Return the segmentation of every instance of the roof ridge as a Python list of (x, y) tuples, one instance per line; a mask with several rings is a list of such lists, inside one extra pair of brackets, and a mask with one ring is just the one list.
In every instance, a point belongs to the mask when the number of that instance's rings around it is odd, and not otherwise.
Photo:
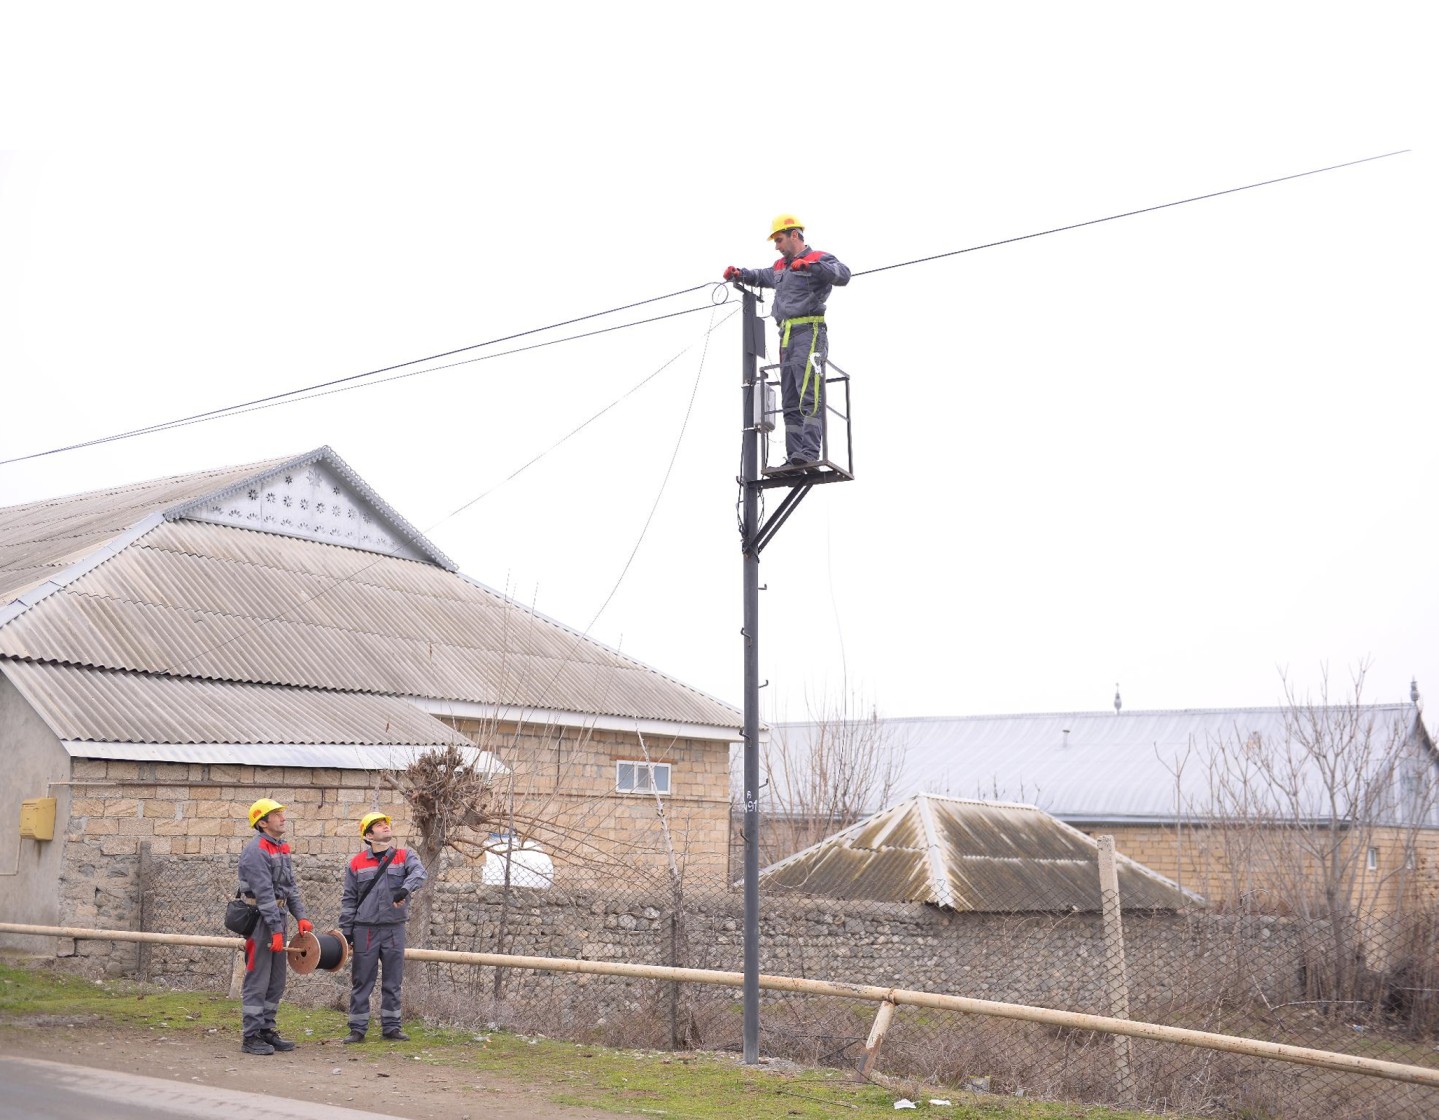
[[(1093, 717), (1120, 720), (1143, 716), (1180, 715), (1218, 715), (1244, 713), (1282, 713), (1297, 710), (1348, 709), (1354, 705), (1342, 704), (1315, 704), (1159, 709), (1136, 709), (1119, 712), (1107, 711), (1059, 711), (1008, 713), (985, 713), (962, 715), (898, 716), (878, 716), (879, 724), (953, 723), (1004, 720), (1026, 720)], [(832, 722), (870, 722), (875, 718), (867, 715), (849, 720), (816, 720), (776, 721), (771, 725), (776, 728), (812, 726)], [(1404, 710), (1413, 705), (1408, 701), (1380, 701), (1358, 705), (1361, 710)]]

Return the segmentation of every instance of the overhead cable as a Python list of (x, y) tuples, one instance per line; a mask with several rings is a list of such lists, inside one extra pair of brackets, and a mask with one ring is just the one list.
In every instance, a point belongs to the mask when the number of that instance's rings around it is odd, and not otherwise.
[(976, 245), (965, 248), (852, 273), (853, 277), (865, 276), (985, 249), (1090, 226), (1270, 185), (1408, 153), (1408, 148), (1257, 182), (1098, 218)]
[[(507, 335), (470, 345), (311, 385), (93, 439), (1, 460), (1, 466), (181, 427), (256, 410), (263, 406), (273, 406), (327, 394), (318, 391), (337, 386), (361, 382), (378, 375), (552, 330), (695, 292), (712, 285), (700, 284), (688, 288)], [(667, 315), (604, 329), (615, 330), (672, 317)], [(606, 332), (602, 330), (568, 337), (557, 343)], [(505, 353), (514, 353), (538, 347), (520, 347)], [(683, 314), (706, 309), (699, 307), (675, 314)]]

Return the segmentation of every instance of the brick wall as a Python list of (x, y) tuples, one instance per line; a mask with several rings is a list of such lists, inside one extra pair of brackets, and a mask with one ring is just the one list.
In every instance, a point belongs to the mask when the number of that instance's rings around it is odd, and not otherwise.
[[(615, 864), (647, 870), (663, 870), (668, 862), (668, 846), (672, 846), (691, 876), (718, 885), (725, 877), (729, 839), (729, 800), (728, 743), (715, 740), (646, 736), (642, 744), (636, 733), (549, 727), (523, 728), (474, 720), (447, 720), (479, 746), (497, 754), (511, 770), (502, 790), (514, 790), (517, 816), (545, 822), (530, 834), (551, 848), (572, 852), (581, 879)], [(670, 833), (666, 844), (654, 794), (616, 793), (617, 761), (651, 762), (670, 764), (671, 791), (659, 798)], [(502, 830), (506, 809), (497, 803), (497, 830)]]

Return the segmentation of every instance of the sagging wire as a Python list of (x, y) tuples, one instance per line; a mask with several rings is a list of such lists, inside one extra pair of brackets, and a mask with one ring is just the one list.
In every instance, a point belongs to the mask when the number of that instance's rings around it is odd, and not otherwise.
[[(380, 374), (541, 333), (698, 291), (710, 285), (700, 284), (685, 289), (500, 337), (483, 342), (292, 390), (106, 436), (1, 460), (1, 466), (174, 429), (332, 394), (462, 365), (467, 362), (456, 362), (415, 371), (395, 377), (371, 380)], [(631, 322), (467, 360), (471, 362), (518, 353), (700, 311), (702, 307)]]
[(965, 248), (865, 270), (852, 272), (852, 279), (976, 251), (1077, 229), (1174, 207), (1336, 170), (1408, 153), (1410, 149), (1403, 149), (1239, 186), (1216, 191), (1116, 214), (972, 246)]
[[(400, 551), (495, 492), (655, 379), (693, 347), (693, 342), (676, 353), (619, 397), (612, 401), (557, 441), (490, 488), (429, 525), (400, 540), (390, 552), (380, 555), (313, 594), (291, 605), (278, 615), (260, 619), (256, 624), (225, 640), (206, 647), (187, 658), (169, 665), (160, 672), (166, 674), (252, 634), (269, 623), (296, 621), (283, 616), (319, 599), (361, 575), (382, 561), (396, 557)], [(737, 312), (732, 311), (717, 323), (713, 323), (714, 309), (723, 304), (711, 304), (711, 324), (705, 333), (706, 353), (709, 335)], [(578, 639), (587, 637), (587, 632), (577, 634)]]

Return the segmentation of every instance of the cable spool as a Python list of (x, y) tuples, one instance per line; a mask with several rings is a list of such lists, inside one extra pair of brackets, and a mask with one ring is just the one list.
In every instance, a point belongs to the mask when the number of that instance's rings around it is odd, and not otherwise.
[(340, 970), (348, 961), (350, 954), (349, 943), (338, 929), (323, 933), (297, 933), (291, 940), (287, 948), (287, 957), (291, 969), (302, 976), (311, 973), (317, 968), (331, 972)]

